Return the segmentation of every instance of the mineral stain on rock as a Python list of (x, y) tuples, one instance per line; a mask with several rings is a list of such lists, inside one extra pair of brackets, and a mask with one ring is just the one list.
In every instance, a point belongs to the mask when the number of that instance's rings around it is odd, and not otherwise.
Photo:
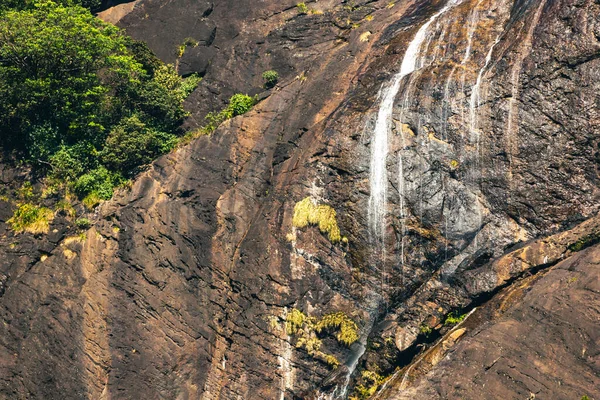
[[(243, 1), (139, 0), (110, 7), (100, 14), (146, 44), (165, 62), (176, 64), (180, 74), (199, 73), (204, 79), (187, 101), (187, 130), (202, 126), (207, 113), (220, 110), (234, 93), (246, 93), (261, 99), (251, 112), (224, 122), (212, 135), (200, 137), (155, 161), (132, 185), (98, 207), (85, 236), (74, 235), (66, 217), (57, 214), (49, 223), (47, 234), (14, 233), (8, 224), (16, 206), (10, 197), (0, 199), (0, 399), (263, 399), (330, 398), (429, 399), (479, 398), (600, 399), (600, 318), (598, 188), (600, 61), (600, 3), (576, 0), (308, 1), (302, 11), (295, 1)], [(336, 316), (354, 327), (351, 344), (339, 340), (337, 327), (318, 331), (301, 324), (292, 334), (284, 327), (294, 309), (318, 321)], [(29, 178), (24, 168), (1, 162), (0, 185), (14, 188)], [(300, 228), (294, 222), (297, 205), (305, 201), (309, 215)], [(262, 73), (277, 70), (278, 84), (265, 90)], [(448, 315), (461, 316), (476, 308), (459, 326), (447, 324)], [(408, 50), (414, 63), (398, 81)], [(198, 44), (179, 51), (189, 37)], [(377, 123), (383, 106), (386, 121)], [(313, 342), (298, 344), (303, 334)]]

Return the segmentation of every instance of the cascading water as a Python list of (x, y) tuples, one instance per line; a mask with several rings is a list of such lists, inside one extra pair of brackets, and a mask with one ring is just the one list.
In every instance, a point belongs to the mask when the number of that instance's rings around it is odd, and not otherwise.
[(459, 2), (459, 0), (450, 0), (445, 6), (431, 17), (418, 31), (408, 47), (402, 61), (400, 70), (388, 84), (381, 88), (380, 95), (381, 101), (372, 138), (370, 168), (370, 194), (368, 211), (369, 225), (372, 235), (382, 246), (385, 238), (385, 220), (387, 197), (387, 174), (386, 161), (388, 153), (388, 136), (391, 126), (394, 101), (398, 93), (403, 78), (420, 67), (418, 55), (422, 44), (426, 39), (430, 25), (441, 15)]

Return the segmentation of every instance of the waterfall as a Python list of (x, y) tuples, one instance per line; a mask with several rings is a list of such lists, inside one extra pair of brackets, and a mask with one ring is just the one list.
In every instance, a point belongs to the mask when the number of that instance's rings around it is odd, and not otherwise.
[[(460, 0), (450, 0), (445, 6), (431, 17), (418, 31), (408, 47), (402, 61), (400, 70), (392, 79), (389, 84), (385, 85), (381, 88), (379, 96), (381, 100), (374, 131), (372, 137), (370, 167), (370, 195), (368, 207), (368, 217), (371, 233), (383, 246), (385, 234), (385, 218), (387, 199), (387, 174), (386, 161), (388, 153), (388, 136), (391, 126), (394, 101), (399, 91), (402, 79), (420, 67), (418, 57), (421, 46), (427, 37), (429, 27), (439, 16), (456, 4)], [(401, 185), (400, 191), (403, 192), (403, 185)], [(401, 203), (403, 201), (403, 197), (401, 192)], [(404, 208), (402, 203), (400, 208)]]
[(469, 111), (469, 132), (471, 136), (471, 141), (475, 135), (476, 139), (478, 146), (479, 144), (479, 135), (477, 131), (477, 118), (476, 109), (480, 107), (480, 92), (482, 80), (484, 75), (487, 70), (492, 57), (493, 51), (500, 39), (500, 35), (498, 35), (489, 50), (486, 56), (485, 63), (481, 70), (479, 72), (475, 85), (473, 86), (470, 98)]

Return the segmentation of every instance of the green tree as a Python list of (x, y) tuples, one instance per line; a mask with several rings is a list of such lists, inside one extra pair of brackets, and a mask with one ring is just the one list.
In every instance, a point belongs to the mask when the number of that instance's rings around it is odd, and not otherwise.
[(177, 137), (172, 134), (163, 132), (147, 127), (136, 115), (125, 119), (109, 133), (103, 150), (101, 154), (101, 158), (104, 164), (112, 169), (126, 174), (134, 171), (137, 166), (151, 162), (154, 158), (171, 150), (177, 144)]
[(39, 126), (52, 126), (57, 132), (56, 143), (73, 143), (83, 138), (100, 144), (107, 125), (112, 122), (114, 102), (111, 97), (138, 83), (144, 72), (141, 65), (128, 52), (123, 38), (116, 27), (102, 22), (82, 7), (65, 7), (50, 1), (38, 1), (33, 8), (22, 11), (8, 11), (0, 17), (0, 118), (0, 129), (7, 133), (2, 139), (14, 147), (25, 146), (29, 148)]
[(182, 80), (172, 66), (165, 65), (155, 57), (146, 45), (124, 36), (119, 29), (98, 19), (78, 3), (92, 7), (97, 1), (73, 1), (29, 0), (24, 2), (4, 3), (4, 10), (0, 9), (0, 147), (19, 152), (42, 172), (47, 171), (54, 180), (67, 183), (80, 197), (107, 198), (112, 194), (112, 187), (136, 171), (140, 165), (169, 150), (174, 146), (186, 113), (182, 104), (201, 79), (195, 76)]

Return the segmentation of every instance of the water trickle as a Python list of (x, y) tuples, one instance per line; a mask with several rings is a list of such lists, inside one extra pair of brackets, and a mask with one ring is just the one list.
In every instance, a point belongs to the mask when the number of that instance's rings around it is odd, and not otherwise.
[(471, 140), (475, 139), (478, 144), (479, 142), (479, 135), (477, 131), (477, 115), (476, 110), (481, 106), (481, 98), (480, 93), (482, 80), (487, 70), (492, 58), (493, 50), (499, 41), (501, 36), (499, 34), (487, 53), (484, 66), (481, 69), (478, 74), (476, 82), (472, 89), (469, 107), (469, 132), (471, 136)]

